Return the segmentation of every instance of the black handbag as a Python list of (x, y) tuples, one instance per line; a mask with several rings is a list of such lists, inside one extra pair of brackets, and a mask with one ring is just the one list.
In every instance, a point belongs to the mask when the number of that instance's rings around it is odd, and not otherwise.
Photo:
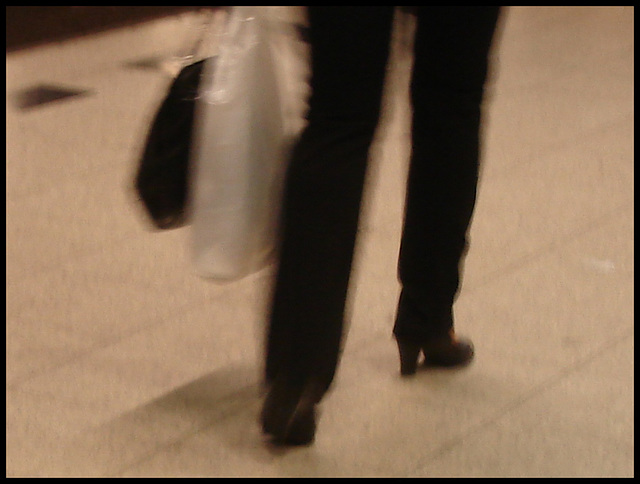
[(179, 73), (170, 85), (168, 92), (152, 120), (135, 176), (135, 190), (154, 226), (163, 230), (181, 227), (187, 223), (187, 209), (189, 185), (190, 157), (196, 100), (198, 96), (200, 80), (205, 61), (210, 62), (215, 58), (210, 58), (185, 66)]

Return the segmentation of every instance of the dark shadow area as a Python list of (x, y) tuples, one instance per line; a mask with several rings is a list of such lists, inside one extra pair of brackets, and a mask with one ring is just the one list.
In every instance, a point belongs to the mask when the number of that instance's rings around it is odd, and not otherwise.
[(131, 25), (159, 18), (196, 10), (220, 8), (218, 7), (188, 6), (6, 6), (6, 52), (10, 52), (52, 42), (66, 40), (107, 30)]

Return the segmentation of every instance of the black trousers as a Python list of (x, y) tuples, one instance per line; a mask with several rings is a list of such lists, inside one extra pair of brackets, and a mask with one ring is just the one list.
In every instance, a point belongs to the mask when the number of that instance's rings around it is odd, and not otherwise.
[[(346, 302), (369, 150), (378, 123), (389, 50), (394, 7), (376, 7), (309, 7), (311, 58), (311, 93), (307, 126), (296, 145), (287, 178), (283, 210), (280, 261), (274, 286), (266, 347), (266, 380), (283, 379), (294, 385), (312, 382), (326, 392), (333, 379), (340, 353)], [(405, 220), (399, 262), (399, 278), (403, 288), (394, 333), (404, 338), (423, 338), (453, 328), (452, 307), (459, 285), (461, 263), (465, 255), (467, 234), (475, 202), (478, 173), (480, 121), (488, 55), (499, 12), (499, 7), (419, 7), (411, 94), (413, 110), (412, 155), (408, 180)]]

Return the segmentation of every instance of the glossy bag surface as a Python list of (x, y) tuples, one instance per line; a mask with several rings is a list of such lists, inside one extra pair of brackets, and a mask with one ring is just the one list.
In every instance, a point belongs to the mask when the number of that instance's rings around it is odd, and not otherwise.
[(233, 7), (215, 65), (205, 65), (196, 112), (196, 130), (194, 146), (191, 211), (192, 257), (196, 272), (202, 276), (220, 280), (239, 279), (260, 269), (272, 261), (276, 249), (282, 186), (287, 162), (288, 146), (284, 130), (280, 91), (269, 41), (268, 24), (263, 14), (264, 7)]

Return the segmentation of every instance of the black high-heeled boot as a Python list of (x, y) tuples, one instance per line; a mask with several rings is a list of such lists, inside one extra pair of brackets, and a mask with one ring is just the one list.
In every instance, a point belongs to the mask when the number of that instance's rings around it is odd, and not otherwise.
[(271, 437), (274, 443), (281, 445), (290, 445), (294, 446), (309, 445), (314, 441), (316, 428), (316, 406), (319, 400), (312, 390), (312, 386), (289, 385), (277, 380), (272, 385), (264, 403), (261, 415), (262, 431)]
[(407, 340), (396, 336), (399, 351), (400, 361), (400, 371), (402, 376), (409, 376), (415, 374), (418, 366), (420, 353), (423, 353), (425, 366), (450, 368), (455, 367), (461, 367), (470, 364), (474, 356), (474, 347), (470, 341), (457, 339), (452, 332), (447, 335), (420, 341)]

